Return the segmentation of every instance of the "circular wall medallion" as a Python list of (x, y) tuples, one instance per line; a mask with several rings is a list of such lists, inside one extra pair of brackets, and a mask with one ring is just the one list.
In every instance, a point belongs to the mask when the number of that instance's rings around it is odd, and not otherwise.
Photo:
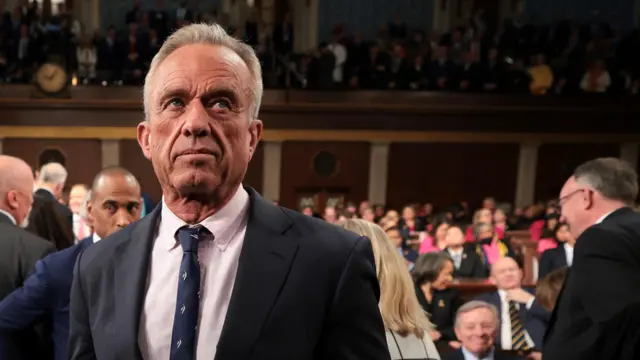
[(340, 163), (336, 155), (326, 150), (322, 150), (315, 155), (312, 161), (312, 166), (314, 171), (319, 177), (323, 178), (327, 178), (335, 176), (338, 172)]

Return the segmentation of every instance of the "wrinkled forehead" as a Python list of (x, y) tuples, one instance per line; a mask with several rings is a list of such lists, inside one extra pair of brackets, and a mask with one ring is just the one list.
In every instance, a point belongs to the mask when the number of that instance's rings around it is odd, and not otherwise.
[(494, 315), (492, 311), (484, 307), (480, 307), (475, 309), (468, 311), (460, 315), (460, 322), (464, 328), (464, 324), (479, 323), (492, 323), (497, 324), (498, 319)]
[(221, 88), (233, 92), (241, 102), (243, 106), (251, 101), (251, 74), (247, 66), (240, 56), (230, 49), (220, 45), (193, 44), (183, 46), (173, 52), (158, 65), (152, 80), (153, 89), (151, 94), (154, 102), (165, 92), (186, 92), (195, 97), (213, 89)]

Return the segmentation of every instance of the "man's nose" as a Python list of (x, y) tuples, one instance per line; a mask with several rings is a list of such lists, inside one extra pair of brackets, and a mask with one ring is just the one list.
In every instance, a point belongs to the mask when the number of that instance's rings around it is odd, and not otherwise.
[(124, 209), (120, 209), (116, 214), (116, 226), (120, 228), (123, 228), (131, 224), (132, 220), (132, 216)]
[(208, 119), (209, 117), (206, 110), (202, 104), (198, 101), (193, 101), (193, 105), (185, 116), (185, 123), (183, 127), (183, 135), (189, 137), (205, 137), (210, 135), (211, 131)]

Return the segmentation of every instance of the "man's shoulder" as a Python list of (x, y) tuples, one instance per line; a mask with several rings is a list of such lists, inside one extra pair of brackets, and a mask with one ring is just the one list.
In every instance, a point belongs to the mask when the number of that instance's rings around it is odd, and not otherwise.
[(327, 222), (321, 219), (305, 215), (293, 210), (281, 208), (284, 213), (291, 221), (293, 225), (288, 231), (290, 235), (298, 238), (299, 242), (310, 245), (320, 247), (340, 249), (347, 249), (351, 250), (362, 236), (344, 229), (341, 227)]
[(21, 243), (29, 248), (38, 249), (45, 249), (53, 246), (49, 241), (34, 234), (20, 227), (14, 226), (10, 226), (4, 225), (0, 229), (6, 238)]
[[(81, 257), (81, 263), (78, 265), (84, 268), (89, 267), (95, 267), (100, 268), (105, 264), (110, 262), (114, 259), (114, 255), (118, 252), (121, 246), (130, 242), (133, 237), (133, 233), (140, 223), (140, 220), (122, 229), (117, 231), (88, 247), (83, 251), (79, 251), (78, 253)], [(143, 239), (135, 239), (141, 241)]]

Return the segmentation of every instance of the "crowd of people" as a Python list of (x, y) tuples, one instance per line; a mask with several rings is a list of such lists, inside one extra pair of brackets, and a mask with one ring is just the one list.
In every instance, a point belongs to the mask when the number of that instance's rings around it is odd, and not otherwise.
[[(605, 22), (580, 24), (567, 20), (551, 24), (527, 24), (509, 19), (499, 26), (485, 23), (481, 9), (467, 23), (443, 33), (421, 29), (411, 30), (400, 19), (381, 26), (376, 39), (364, 39), (358, 34), (349, 33), (349, 24), (338, 24), (328, 40), (321, 43), (316, 51), (295, 54), (293, 47), (295, 35), (290, 14), (271, 26), (265, 26), (255, 8), (244, 24), (231, 24), (228, 14), (220, 13), (215, 6), (207, 11), (195, 11), (184, 0), (174, 9), (166, 9), (163, 1), (158, 0), (152, 8), (144, 9), (140, 1), (136, 1), (121, 23), (110, 25), (104, 34), (89, 34), (61, 3), (56, 15), (44, 19), (36, 1), (4, 12), (0, 24), (0, 81), (19, 83), (30, 81), (37, 66), (51, 60), (63, 63), (80, 83), (140, 85), (156, 52), (171, 32), (185, 25), (196, 22), (219, 23), (229, 34), (239, 37), (255, 49), (260, 59), (267, 86), (288, 86), (321, 89), (429, 90), (471, 92), (498, 92), (544, 94), (601, 93), (636, 94), (639, 88), (638, 73), (640, 38), (638, 30), (623, 31)], [(292, 63), (296, 73), (288, 73)]]
[(566, 20), (551, 24), (528, 24), (508, 19), (499, 26), (483, 22), (483, 13), (481, 9), (468, 22), (445, 33), (411, 30), (400, 20), (381, 27), (376, 39), (362, 39), (361, 35), (348, 33), (348, 24), (336, 26), (330, 39), (320, 45), (317, 56), (305, 58), (303, 69), (309, 80), (309, 86), (324, 89), (354, 88), (366, 89), (437, 90), (441, 91), (530, 93), (536, 95), (551, 94), (600, 93), (636, 94), (638, 90), (638, 47), (640, 39), (638, 30), (623, 32), (604, 22), (581, 24)]

